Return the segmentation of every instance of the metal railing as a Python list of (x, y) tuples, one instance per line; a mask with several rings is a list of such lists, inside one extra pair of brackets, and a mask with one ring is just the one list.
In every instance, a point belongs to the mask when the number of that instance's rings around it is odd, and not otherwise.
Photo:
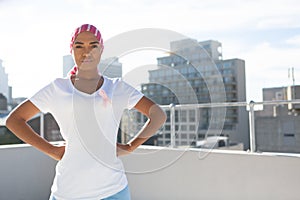
[[(176, 126), (175, 117), (175, 109), (183, 110), (184, 109), (191, 109), (210, 108), (216, 108), (233, 107), (249, 106), (249, 104), (245, 102), (225, 102), (223, 103), (211, 103), (193, 104), (181, 104), (177, 105), (173, 104), (167, 105), (161, 105), (161, 106), (165, 111), (169, 109), (170, 109), (170, 117), (171, 137), (171, 141), (170, 143), (172, 148), (176, 147), (176, 141), (175, 143), (176, 137), (176, 133), (175, 124)], [(254, 131), (253, 134), (255, 134)]]
[[(175, 115), (175, 111), (187, 109), (197, 109), (206, 108), (210, 109), (217, 108), (240, 107), (243, 107), (245, 116), (248, 116), (242, 120), (247, 120), (247, 127), (242, 127), (249, 133), (248, 137), (249, 141), (249, 148), (245, 149), (251, 152), (257, 152), (256, 124), (255, 123), (258, 118), (256, 118), (256, 111), (264, 112), (263, 106), (267, 107), (268, 106), (272, 106), (287, 105), (286, 109), (286, 113), (291, 112), (297, 113), (300, 109), (298, 110), (292, 109), (293, 105), (298, 104), (300, 105), (300, 99), (293, 100), (271, 101), (258, 102), (250, 101), (249, 103), (245, 102), (236, 102), (214, 103), (190, 104), (186, 104), (176, 105), (172, 104), (168, 105), (160, 105), (166, 111), (168, 111), (169, 119), (168, 124), (170, 127), (170, 140), (169, 147), (176, 147), (176, 137), (179, 131), (174, 127), (178, 126), (178, 122), (175, 121), (176, 117)], [(224, 125), (224, 121), (220, 120), (219, 121)], [(268, 117), (274, 117), (272, 114)], [(238, 120), (237, 124), (241, 122)], [(143, 120), (140, 121), (143, 122)], [(219, 131), (222, 132), (222, 130)], [(137, 111), (132, 111), (135, 112)], [(274, 127), (269, 127), (272, 128)]]

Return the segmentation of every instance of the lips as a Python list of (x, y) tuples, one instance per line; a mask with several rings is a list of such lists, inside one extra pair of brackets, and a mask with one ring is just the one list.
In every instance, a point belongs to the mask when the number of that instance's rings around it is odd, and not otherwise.
[(83, 63), (89, 63), (94, 61), (91, 59), (86, 59), (81, 62)]

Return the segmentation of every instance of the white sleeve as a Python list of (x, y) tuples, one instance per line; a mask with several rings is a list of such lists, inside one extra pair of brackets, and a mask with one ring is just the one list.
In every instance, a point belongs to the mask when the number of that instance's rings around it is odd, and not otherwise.
[(52, 83), (51, 83), (47, 85), (40, 90), (31, 97), (29, 99), (41, 112), (45, 113), (50, 112), (50, 106), (53, 101), (53, 94), (54, 88)]
[(125, 93), (125, 94), (127, 101), (127, 109), (132, 109), (139, 101), (139, 100), (145, 95), (127, 83), (123, 81), (121, 81), (121, 85), (122, 89)]

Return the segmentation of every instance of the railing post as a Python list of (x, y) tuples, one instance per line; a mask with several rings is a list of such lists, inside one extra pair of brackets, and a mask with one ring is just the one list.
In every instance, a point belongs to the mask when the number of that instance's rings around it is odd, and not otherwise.
[(253, 152), (251, 153), (256, 152), (256, 147), (255, 130), (255, 122), (254, 109), (255, 103), (254, 101), (250, 101), (249, 106), (249, 118), (250, 134), (250, 151)]
[(40, 135), (43, 139), (45, 137), (44, 132), (44, 113), (40, 113)]
[(171, 146), (173, 149), (176, 145), (176, 140), (175, 125), (175, 104), (171, 103), (173, 104), (170, 104), (170, 127), (171, 135), (170, 133), (171, 137)]

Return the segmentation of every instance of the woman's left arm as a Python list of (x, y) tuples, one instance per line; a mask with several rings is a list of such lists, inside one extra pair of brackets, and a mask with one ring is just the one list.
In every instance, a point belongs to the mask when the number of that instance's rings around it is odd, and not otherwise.
[(140, 98), (142, 99), (133, 107), (143, 114), (149, 118), (143, 127), (132, 140), (131, 140), (126, 144), (117, 144), (117, 155), (120, 156), (129, 154), (146, 141), (161, 128), (161, 127), (165, 122), (167, 118), (165, 112), (156, 104), (148, 98), (144, 96), (144, 97)]

